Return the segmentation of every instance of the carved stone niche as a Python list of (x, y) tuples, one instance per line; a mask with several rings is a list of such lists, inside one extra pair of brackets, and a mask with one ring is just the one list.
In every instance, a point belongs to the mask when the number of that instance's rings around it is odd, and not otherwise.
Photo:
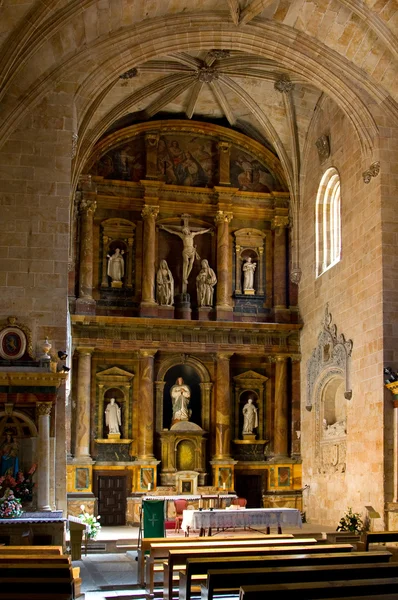
[[(264, 460), (264, 448), (267, 440), (263, 439), (264, 429), (264, 390), (266, 382), (268, 378), (260, 374), (253, 371), (248, 371), (234, 377), (235, 390), (234, 413), (234, 457), (238, 460), (245, 460), (253, 461)], [(242, 424), (243, 420), (242, 410), (249, 397), (253, 398), (253, 403), (258, 412), (258, 426), (256, 431), (251, 434), (242, 434)]]
[[(96, 443), (110, 443), (115, 442), (119, 443), (130, 444), (132, 440), (128, 435), (131, 428), (130, 403), (131, 389), (134, 374), (123, 370), (117, 367), (112, 367), (96, 374), (96, 382), (98, 403), (97, 422), (97, 431), (98, 439), (96, 439)], [(106, 436), (106, 432), (104, 414), (106, 406), (112, 397), (115, 398), (116, 402), (121, 410), (121, 438), (116, 440)]]
[[(102, 233), (102, 273), (101, 288), (107, 288), (110, 286), (114, 288), (122, 288), (132, 289), (132, 283), (133, 257), (134, 237), (136, 225), (128, 220), (119, 218), (106, 219), (101, 223)], [(108, 264), (109, 258), (115, 251), (118, 247), (122, 253), (123, 250), (124, 268), (124, 275), (121, 282), (112, 281), (110, 285), (110, 277), (108, 275)]]
[[(160, 476), (162, 486), (178, 486), (177, 482), (181, 480), (180, 474), (184, 474), (188, 472), (195, 472), (197, 480), (194, 485), (205, 486), (206, 478), (206, 433), (202, 428), (195, 424), (187, 421), (181, 421), (173, 426), (170, 430), (164, 430), (160, 433), (161, 449), (161, 462), (162, 468)], [(189, 493), (187, 489), (184, 493)], [(182, 479), (186, 479), (184, 475)]]
[[(266, 234), (259, 230), (251, 228), (244, 228), (234, 232), (235, 240), (235, 295), (249, 294), (264, 295), (264, 247)], [(252, 262), (256, 262), (256, 268), (254, 276), (254, 291), (249, 290), (243, 291), (242, 281), (243, 277), (242, 267), (245, 261), (249, 256), (252, 260)]]

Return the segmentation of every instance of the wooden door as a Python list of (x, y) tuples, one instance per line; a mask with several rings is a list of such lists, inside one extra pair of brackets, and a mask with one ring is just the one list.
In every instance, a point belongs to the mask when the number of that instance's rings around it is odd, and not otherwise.
[(262, 475), (251, 474), (249, 475), (236, 475), (236, 482), (235, 486), (237, 495), (247, 499), (247, 508), (262, 508)]
[(106, 526), (120, 526), (126, 524), (126, 476), (98, 476), (98, 503), (99, 501), (98, 511), (101, 517), (101, 525)]

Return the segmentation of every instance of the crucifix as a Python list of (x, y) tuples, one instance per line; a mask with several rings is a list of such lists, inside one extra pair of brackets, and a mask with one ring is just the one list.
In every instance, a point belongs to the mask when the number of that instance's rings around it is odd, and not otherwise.
[(183, 222), (183, 226), (172, 226), (168, 227), (164, 225), (160, 225), (160, 229), (162, 229), (181, 238), (183, 243), (183, 249), (182, 253), (183, 261), (183, 272), (182, 293), (185, 294), (187, 293), (188, 278), (191, 272), (195, 258), (200, 261), (200, 258), (193, 243), (194, 237), (208, 232), (212, 231), (212, 228), (207, 228), (205, 229), (189, 226), (189, 219), (191, 215), (185, 213), (181, 215)]

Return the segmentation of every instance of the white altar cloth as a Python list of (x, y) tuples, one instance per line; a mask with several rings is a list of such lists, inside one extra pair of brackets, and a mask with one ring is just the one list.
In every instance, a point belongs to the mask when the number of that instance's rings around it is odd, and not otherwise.
[(184, 532), (188, 532), (190, 528), (196, 530), (210, 528), (249, 527), (263, 526), (272, 527), (292, 526), (302, 528), (301, 512), (297, 509), (289, 508), (260, 508), (256, 509), (224, 510), (183, 510), (183, 519), (181, 527)]

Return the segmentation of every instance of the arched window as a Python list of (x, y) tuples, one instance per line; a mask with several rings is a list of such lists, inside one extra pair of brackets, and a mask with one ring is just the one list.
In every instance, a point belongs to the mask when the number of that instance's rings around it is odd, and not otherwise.
[(319, 186), (316, 202), (316, 275), (320, 275), (340, 260), (341, 248), (340, 185), (340, 178), (336, 169), (332, 167), (325, 172)]

